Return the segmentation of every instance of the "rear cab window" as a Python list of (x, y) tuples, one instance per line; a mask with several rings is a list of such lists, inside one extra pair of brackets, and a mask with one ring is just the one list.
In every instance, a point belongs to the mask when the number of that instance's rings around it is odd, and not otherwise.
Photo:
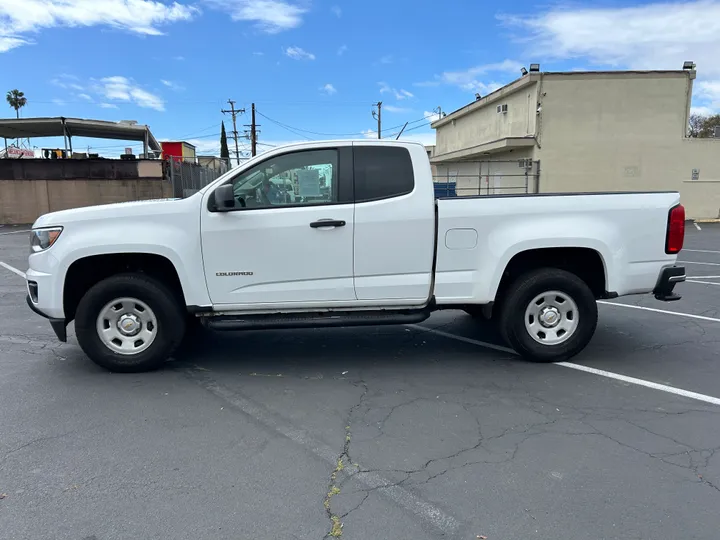
[(410, 194), (414, 188), (414, 176), (412, 160), (409, 151), (404, 147), (374, 146), (355, 146), (353, 150), (354, 160), (355, 202), (364, 202), (385, 199)]

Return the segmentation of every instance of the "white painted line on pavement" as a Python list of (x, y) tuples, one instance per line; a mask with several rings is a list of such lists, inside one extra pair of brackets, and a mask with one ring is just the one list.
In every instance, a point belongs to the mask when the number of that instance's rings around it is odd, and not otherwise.
[(714, 282), (703, 281), (697, 280), (687, 280), (686, 278), (686, 282), (690, 283), (705, 284), (720, 286), (720, 283)]
[[(666, 392), (716, 405), (720, 405), (720, 398), (706, 395), (670, 386), (623, 375), (582, 365), (569, 362), (556, 362), (555, 365), (589, 373), (649, 388)], [(510, 353), (517, 355), (515, 351), (509, 348), (460, 336), (437, 330), (427, 328), (420, 325), (406, 325), (412, 328), (436, 334), (452, 339), (492, 349)], [(719, 322), (720, 319), (713, 319)], [(665, 312), (675, 314), (677, 313)]]
[(4, 232), (0, 233), (0, 235), (7, 235), (25, 233), (29, 233), (32, 231), (30, 230), (20, 230), (18, 231)]
[(685, 264), (705, 265), (714, 266), (720, 266), (720, 263), (701, 262), (689, 261), (677, 261), (677, 262)]
[(499, 351), (510, 353), (515, 355), (517, 354), (513, 349), (506, 347), (456, 335), (415, 324), (408, 324), (407, 326), (414, 329), (435, 334), (452, 339)]
[(720, 254), (720, 251), (706, 250), (701, 250), (687, 249), (683, 248), (682, 251), (691, 252), (705, 253), (709, 253)]
[(557, 362), (556, 365), (590, 373), (617, 380), (681, 396), (709, 403), (716, 405), (720, 405), (720, 398), (710, 396), (670, 386), (623, 375), (569, 362)]
[(697, 223), (693, 222), (694, 225), (698, 231), (701, 231), (702, 230), (700, 226)]
[(26, 274), (18, 269), (8, 264), (1, 261), (0, 262), (0, 266), (1, 266), (14, 273), (20, 276), (24, 279), (26, 279)]
[(607, 305), (648, 311), (690, 318), (715, 322), (720, 322), (720, 318), (715, 318), (704, 316), (685, 313), (681, 312), (677, 312), (641, 306), (610, 302), (599, 300), (596, 303)]
[(720, 278), (720, 275), (717, 275), (713, 276), (696, 276), (690, 277), (689, 275), (686, 279), (690, 280), (693, 279), (716, 279)]

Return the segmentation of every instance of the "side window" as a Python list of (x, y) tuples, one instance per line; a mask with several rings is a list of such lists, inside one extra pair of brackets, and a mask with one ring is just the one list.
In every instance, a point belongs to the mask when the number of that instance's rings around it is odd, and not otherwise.
[(354, 154), (355, 202), (361, 202), (394, 197), (407, 194), (414, 190), (414, 179), (412, 161), (409, 153), (406, 148), (375, 146), (355, 146)]
[(232, 182), (237, 208), (269, 208), (288, 205), (314, 205), (338, 202), (338, 151), (324, 149), (289, 153), (270, 158), (238, 176)]

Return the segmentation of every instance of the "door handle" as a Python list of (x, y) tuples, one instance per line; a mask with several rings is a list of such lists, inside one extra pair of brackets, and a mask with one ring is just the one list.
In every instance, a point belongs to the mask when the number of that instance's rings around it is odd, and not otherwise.
[(343, 220), (324, 219), (309, 223), (310, 227), (314, 228), (331, 227), (341, 227), (346, 225), (346, 222)]

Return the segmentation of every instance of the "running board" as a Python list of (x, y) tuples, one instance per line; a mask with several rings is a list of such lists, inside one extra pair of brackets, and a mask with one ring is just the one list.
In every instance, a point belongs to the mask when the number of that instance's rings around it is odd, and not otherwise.
[(225, 316), (213, 316), (203, 317), (203, 324), (207, 327), (214, 330), (243, 330), (288, 329), (327, 327), (371, 326), (378, 325), (417, 324), (427, 319), (431, 313), (430, 309), (410, 311), (391, 311), (387, 310), (371, 311), (362, 311), (301, 313)]

